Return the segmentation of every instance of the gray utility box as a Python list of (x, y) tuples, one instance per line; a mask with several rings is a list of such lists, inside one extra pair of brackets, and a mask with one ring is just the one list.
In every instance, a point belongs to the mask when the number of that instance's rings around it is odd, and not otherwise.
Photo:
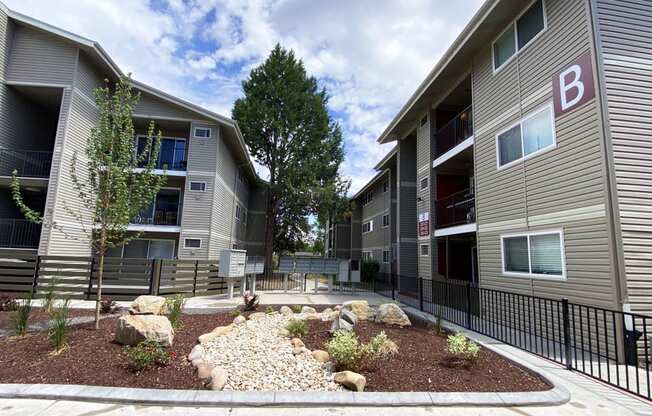
[(218, 277), (235, 278), (245, 276), (246, 250), (228, 249), (220, 251), (220, 258), (218, 270)]
[(353, 260), (350, 260), (350, 281), (353, 283), (360, 283), (361, 279), (361, 264), (360, 260), (355, 259), (351, 259)]

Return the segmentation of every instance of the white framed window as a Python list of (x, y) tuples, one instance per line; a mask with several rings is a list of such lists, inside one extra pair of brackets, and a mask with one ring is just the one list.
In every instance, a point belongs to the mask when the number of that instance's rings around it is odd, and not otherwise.
[(428, 189), (429, 183), (429, 178), (427, 177), (420, 179), (420, 190), (422, 191)]
[(506, 276), (560, 280), (566, 280), (566, 269), (563, 230), (547, 230), (534, 232), (509, 234), (501, 236), (502, 272)]
[(238, 204), (236, 204), (235, 209), (235, 220), (237, 221), (241, 221), (242, 217), (242, 209), (240, 205)]
[(106, 254), (107, 257), (120, 258), (136, 258), (159, 259), (174, 259), (176, 256), (176, 240), (156, 239), (135, 239), (127, 244), (123, 244), (109, 249)]
[(553, 106), (549, 104), (544, 107), (535, 111), (508, 128), (503, 130), (496, 135), (496, 157), (498, 169), (506, 168), (519, 162), (556, 147), (556, 138)]
[(202, 239), (198, 238), (185, 238), (184, 241), (184, 248), (187, 249), (198, 249), (202, 247)]
[(390, 250), (383, 250), (383, 263), (388, 264), (391, 262), (391, 254)]
[(362, 225), (362, 232), (365, 233), (369, 233), (373, 231), (373, 220), (369, 220), (371, 221), (364, 222)]
[(365, 193), (362, 198), (362, 202), (363, 206), (368, 204), (372, 202), (373, 200), (373, 190), (372, 190)]
[(205, 181), (190, 181), (189, 184), (189, 190), (195, 192), (206, 192), (206, 188), (207, 184)]
[(428, 256), (429, 254), (429, 244), (421, 244), (420, 247), (420, 255), (423, 256)]
[(492, 57), (494, 74), (502, 68), (515, 57), (518, 53), (529, 45), (542, 33), (547, 29), (547, 23), (545, 5), (544, 0), (535, 0), (512, 22), (508, 26), (492, 43)]
[(212, 130), (211, 128), (203, 127), (194, 127), (193, 132), (193, 137), (196, 138), (201, 138), (206, 139), (211, 138)]
[(390, 223), (390, 215), (388, 214), (384, 214), (382, 218), (382, 223), (383, 227), (389, 227)]

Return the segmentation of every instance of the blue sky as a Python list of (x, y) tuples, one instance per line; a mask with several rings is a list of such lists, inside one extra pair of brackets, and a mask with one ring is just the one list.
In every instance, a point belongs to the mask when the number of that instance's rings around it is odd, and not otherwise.
[(374, 175), (373, 167), (391, 147), (378, 145), (376, 139), (479, 7), (482, 0), (404, 0), (400, 1), (372, 0), (345, 1), (265, 0), (238, 1), (234, 0), (4, 0), (10, 8), (99, 42), (122, 68), (136, 79), (230, 117), (232, 102), (241, 95), (241, 83), (251, 69), (262, 62), (275, 43), (294, 49), (308, 69), (330, 93), (330, 112), (343, 126), (346, 158), (340, 172), (352, 180), (351, 192), (355, 192)]

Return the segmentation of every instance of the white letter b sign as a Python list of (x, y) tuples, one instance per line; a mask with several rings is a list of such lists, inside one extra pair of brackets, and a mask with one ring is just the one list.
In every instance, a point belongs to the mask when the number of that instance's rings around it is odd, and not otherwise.
[(590, 55), (587, 54), (581, 57), (557, 74), (553, 75), (553, 91), (555, 112), (555, 116), (558, 117), (576, 108), (595, 97), (593, 74)]

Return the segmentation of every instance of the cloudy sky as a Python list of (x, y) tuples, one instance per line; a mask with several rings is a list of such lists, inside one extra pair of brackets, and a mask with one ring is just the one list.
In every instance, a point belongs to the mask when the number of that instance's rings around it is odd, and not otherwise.
[(346, 159), (341, 172), (352, 179), (351, 193), (357, 191), (373, 174), (373, 167), (391, 147), (377, 145), (376, 139), (479, 7), (483, 0), (314, 0), (55, 0), (4, 0), (10, 8), (99, 42), (125, 72), (132, 72), (134, 78), (230, 117), (232, 104), (241, 94), (241, 82), (253, 67), (262, 62), (275, 43), (294, 49), (309, 70), (328, 90), (330, 97), (330, 111), (343, 127)]

